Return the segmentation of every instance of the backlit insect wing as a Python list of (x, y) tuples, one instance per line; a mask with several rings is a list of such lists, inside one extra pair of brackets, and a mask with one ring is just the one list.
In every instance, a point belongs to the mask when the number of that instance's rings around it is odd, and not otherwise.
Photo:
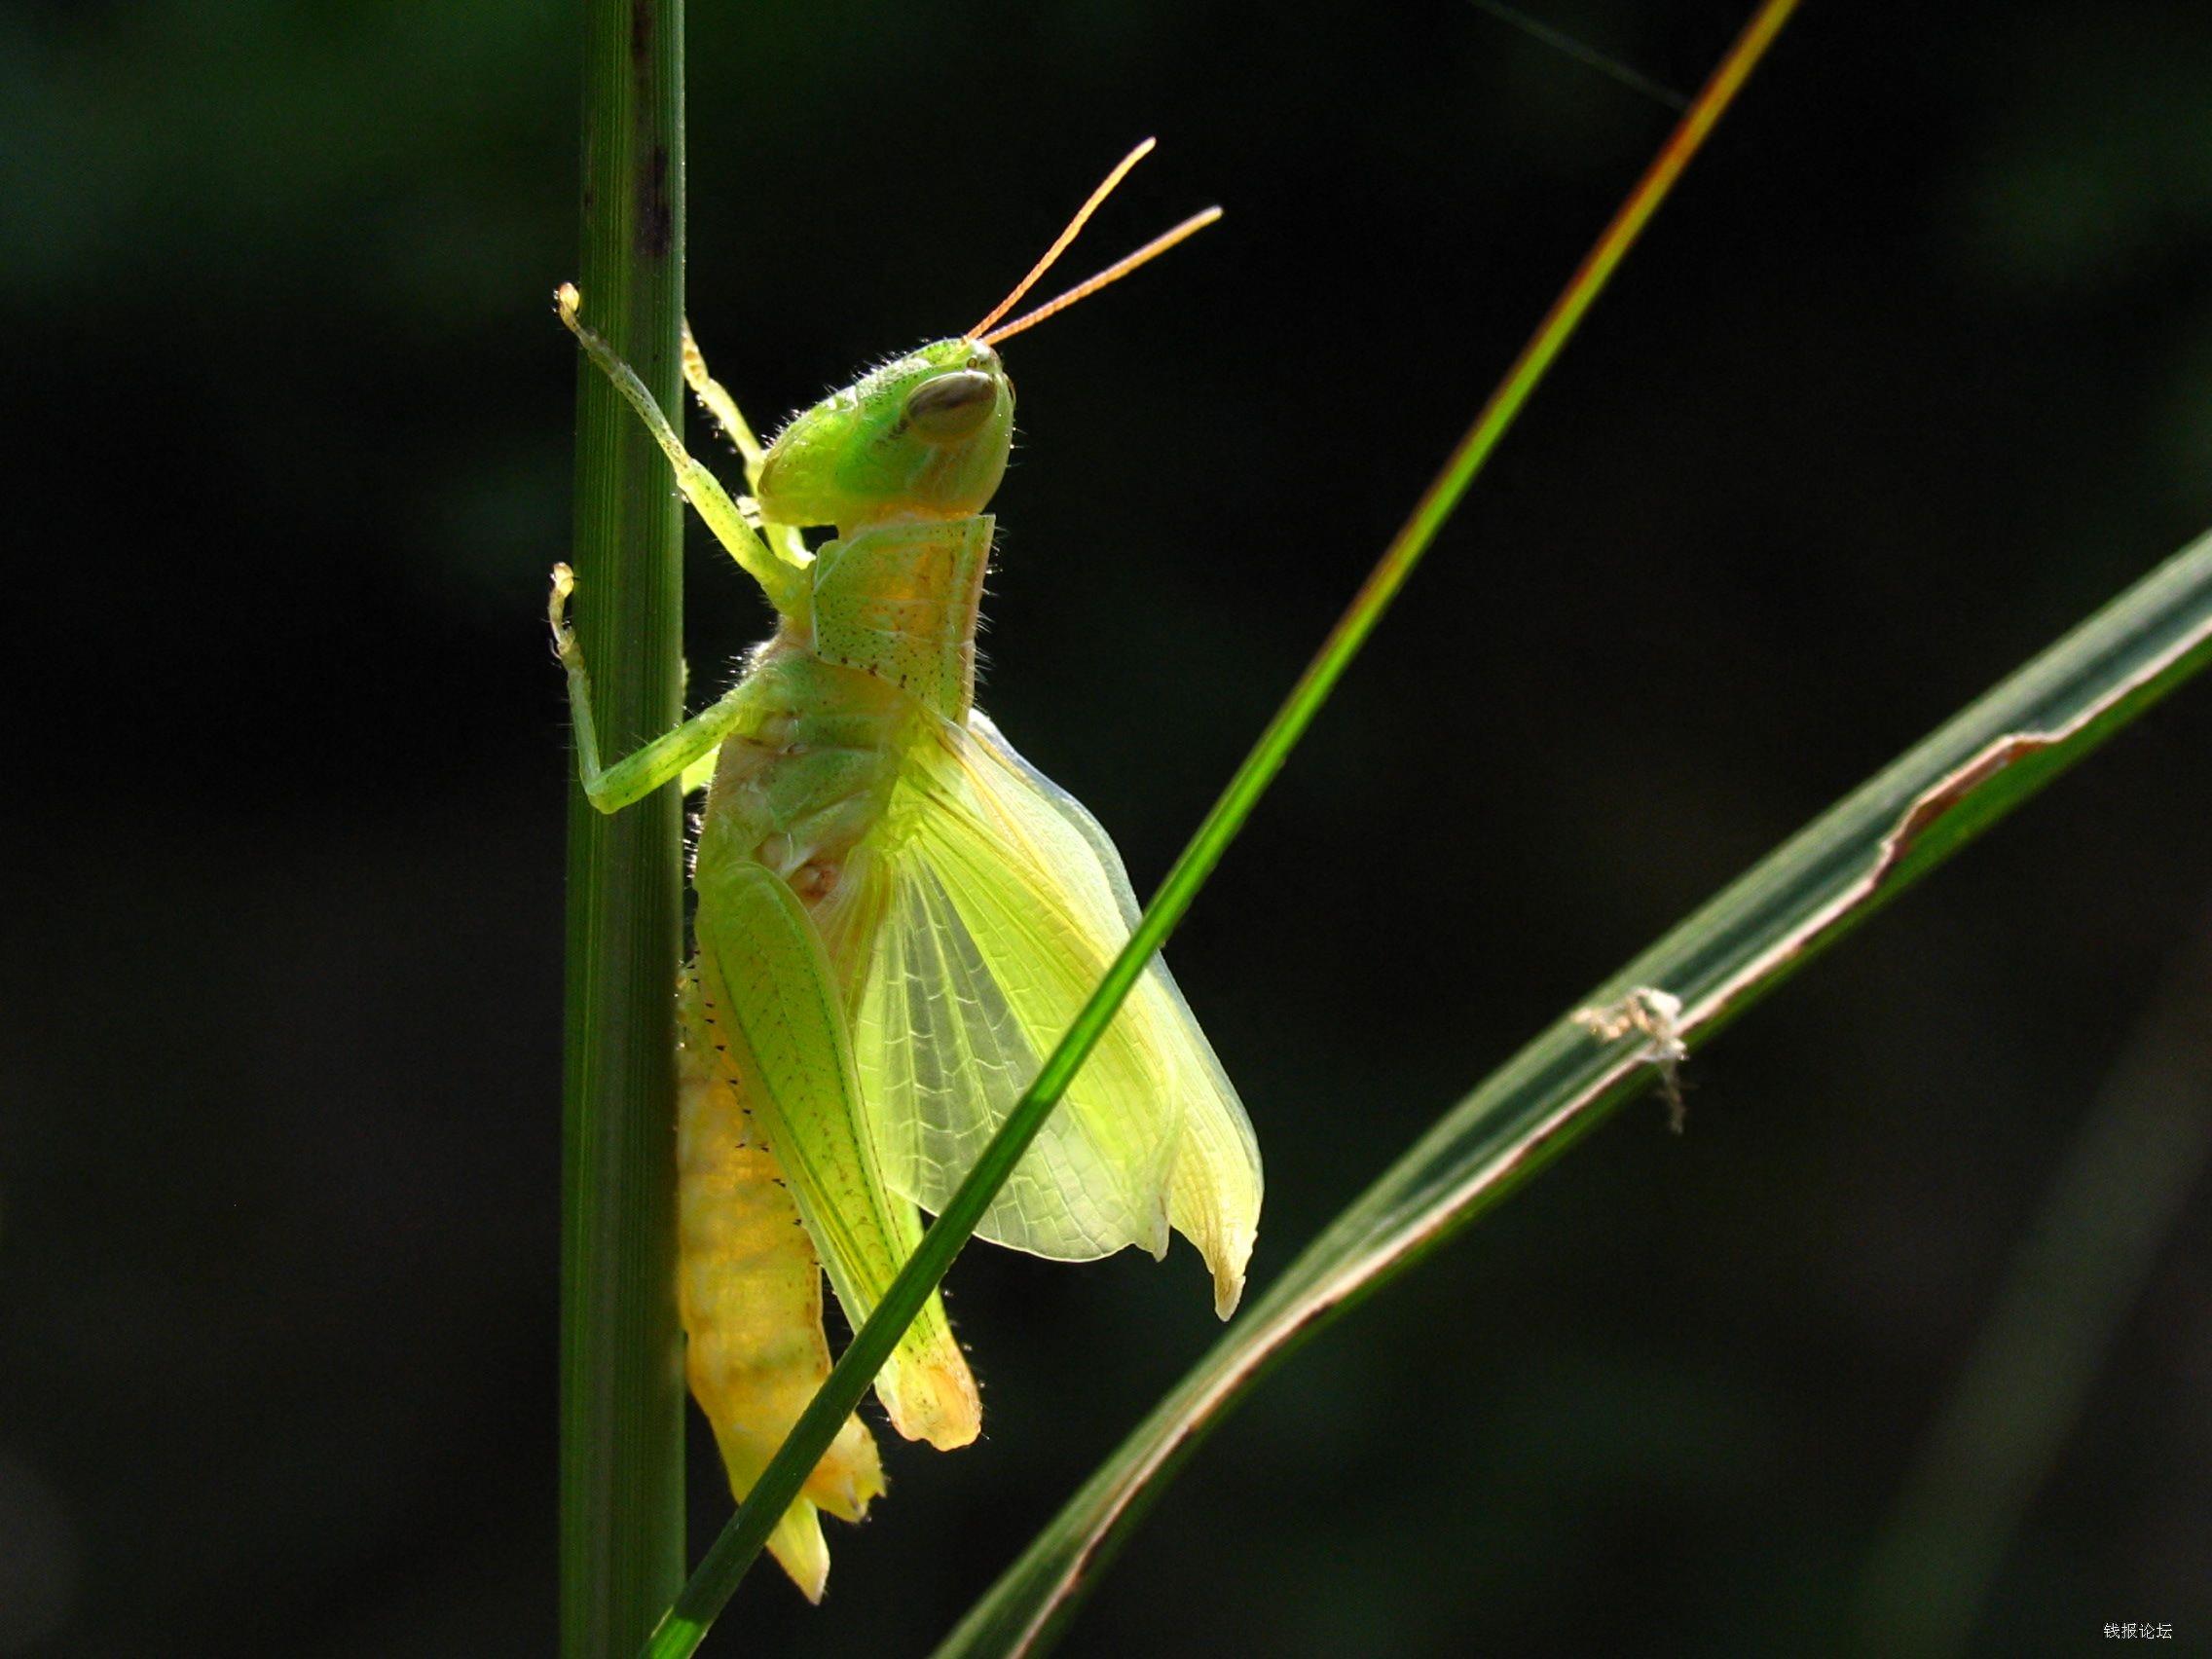
[[(1016, 754), (985, 717), (973, 713), (965, 726), (938, 720), (904, 764), (878, 844), (888, 897), (854, 1020), (854, 1045), (867, 1116), (888, 1184), (928, 1210), (941, 1209), (1125, 941), (1138, 912), (1121, 859), (1093, 817)], [(1087, 1261), (1133, 1244), (1162, 1255), (1170, 1227), (1198, 1244), (1213, 1274), (1217, 1310), (1226, 1318), (1240, 1295), (1263, 1190), (1256, 1141), (1241, 1104), (1163, 964), (1156, 959), (977, 1230), (987, 1240), (1053, 1259)]]

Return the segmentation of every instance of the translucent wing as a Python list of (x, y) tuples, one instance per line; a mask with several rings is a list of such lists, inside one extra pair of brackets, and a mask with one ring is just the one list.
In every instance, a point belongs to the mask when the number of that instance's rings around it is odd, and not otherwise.
[[(1051, 904), (1026, 908), (1027, 887), (944, 846), (941, 830), (903, 860), (854, 1030), (863, 1088), (888, 1186), (930, 1209), (941, 1209), (1063, 1029), (1104, 964)], [(1134, 1243), (1163, 1255), (1168, 1233), (1164, 1190), (1177, 1140), (1163, 1080), (1127, 1042), (1108, 1039), (1000, 1193), (977, 1230), (991, 1240), (1061, 1260), (1088, 1260)]]
[[(1214, 1274), (1218, 1316), (1228, 1318), (1239, 1300), (1265, 1188), (1256, 1135), (1239, 1098), (1161, 957), (1156, 957), (1148, 972), (1169, 1011), (1148, 1026), (1155, 1040), (1174, 1055), (1180, 1075), (1203, 1079), (1203, 1087), (1185, 1086), (1182, 1143), (1174, 1168), (1169, 1202), (1170, 1224), (1198, 1246)], [(1018, 773), (1088, 842), (1124, 924), (1113, 942), (1117, 951), (1141, 911), (1120, 855), (1103, 828), (1082, 803), (1023, 758), (979, 710), (970, 719), (976, 743), (1002, 765)]]
[[(1125, 940), (1135, 906), (1117, 854), (1089, 815), (1024, 762), (979, 714), (965, 728), (940, 722), (903, 772), (882, 847), (891, 892), (856, 1013), (853, 1038), (868, 1118), (888, 1185), (930, 1209), (941, 1208)], [(977, 1229), (986, 1239), (1059, 1260), (1092, 1259), (1132, 1243), (1162, 1254), (1170, 1224), (1199, 1244), (1214, 1271), (1217, 1308), (1234, 1308), (1256, 1222), (1261, 1186), (1256, 1147), (1242, 1109), (1168, 975), (1154, 964)]]

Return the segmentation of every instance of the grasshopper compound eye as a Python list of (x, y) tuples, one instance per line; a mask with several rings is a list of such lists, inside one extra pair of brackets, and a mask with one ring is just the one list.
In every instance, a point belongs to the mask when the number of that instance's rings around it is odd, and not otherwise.
[(971, 370), (961, 370), (938, 376), (923, 383), (907, 395), (903, 408), (903, 419), (918, 435), (930, 441), (954, 441), (967, 437), (979, 428), (991, 413), (997, 398), (997, 386), (991, 374)]

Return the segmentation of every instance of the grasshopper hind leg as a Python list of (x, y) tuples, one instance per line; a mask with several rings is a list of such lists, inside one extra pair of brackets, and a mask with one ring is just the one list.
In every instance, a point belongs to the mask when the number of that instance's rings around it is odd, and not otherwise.
[[(752, 859), (711, 859), (704, 848), (695, 873), (700, 987), (718, 1060), (741, 1092), (781, 1166), (830, 1284), (855, 1329), (866, 1319), (921, 1238), (916, 1206), (889, 1191), (860, 1110), (862, 1100), (843, 997), (813, 921), (789, 884)], [(875, 1382), (878, 1396), (898, 1432), (946, 1450), (969, 1444), (980, 1431), (978, 1391), (937, 1294), (931, 1294)]]
[[(717, 1067), (695, 979), (687, 975), (681, 996), (682, 1046), (679, 1055), (679, 1304), (686, 1340), (686, 1379), (714, 1431), (734, 1493), (741, 1502), (829, 1371), (819, 1264), (775, 1159), (753, 1126), (742, 1097)], [(850, 1418), (770, 1536), (769, 1548), (804, 1595), (819, 1601), (830, 1566), (818, 1511), (858, 1522), (885, 1484), (876, 1449), (865, 1424)]]

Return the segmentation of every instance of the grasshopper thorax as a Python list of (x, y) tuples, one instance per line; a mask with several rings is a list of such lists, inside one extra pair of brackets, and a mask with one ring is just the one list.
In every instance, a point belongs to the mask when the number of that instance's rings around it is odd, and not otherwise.
[(958, 338), (935, 343), (880, 367), (791, 421), (770, 446), (757, 484), (761, 513), (772, 522), (802, 527), (832, 525), (844, 535), (865, 525), (900, 519), (956, 519), (977, 514), (993, 496), (1005, 469), (1012, 436), (1014, 391), (995, 350), (974, 339)]

